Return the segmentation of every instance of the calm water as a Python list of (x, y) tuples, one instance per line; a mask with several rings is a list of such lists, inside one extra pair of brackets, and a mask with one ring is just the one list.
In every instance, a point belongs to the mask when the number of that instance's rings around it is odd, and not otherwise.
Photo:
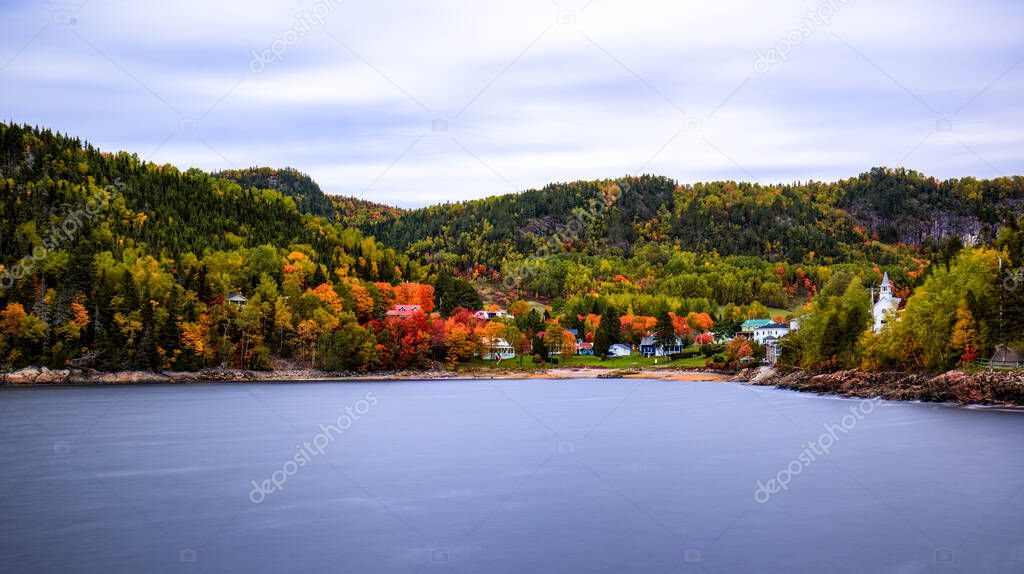
[[(893, 403), (870, 404), (733, 384), (627, 380), (499, 381), (160, 386), (0, 389), (0, 570), (7, 572), (456, 572), (669, 572), (959, 573), (1024, 572), (1024, 413)], [(789, 482), (785, 491), (754, 493), (773, 478)], [(805, 455), (830, 443), (830, 454)], [(849, 418), (851, 406), (870, 412)], [(829, 424), (835, 438), (822, 437)]]

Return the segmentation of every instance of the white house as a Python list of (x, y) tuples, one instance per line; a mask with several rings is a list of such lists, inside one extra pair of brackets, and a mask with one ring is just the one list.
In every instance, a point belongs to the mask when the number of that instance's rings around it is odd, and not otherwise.
[(244, 307), (248, 304), (248, 299), (240, 293), (230, 293), (227, 298), (228, 302), (238, 307)]
[(611, 357), (630, 356), (632, 352), (632, 350), (630, 346), (623, 344), (614, 344), (609, 347), (607, 356)]
[(505, 339), (499, 338), (489, 339), (485, 337), (482, 341), (485, 351), (482, 357), (485, 360), (505, 360), (515, 358), (516, 354), (512, 345), (508, 343)]
[(788, 334), (790, 330), (790, 325), (782, 323), (776, 323), (772, 322), (756, 328), (753, 332), (753, 340), (761, 345), (765, 345), (767, 338), (772, 337), (776, 340)]
[(880, 286), (878, 298), (874, 303), (873, 310), (873, 318), (874, 320), (873, 329), (875, 333), (880, 332), (882, 328), (895, 313), (902, 299), (892, 296), (892, 283), (886, 272), (883, 277), (882, 282)]
[(646, 336), (642, 338), (640, 346), (641, 354), (646, 357), (661, 357), (676, 353), (680, 353), (684, 348), (683, 341), (676, 336), (674, 344), (667, 346), (657, 345), (655, 336)]
[(478, 320), (487, 321), (498, 318), (504, 318), (508, 316), (507, 312), (503, 310), (490, 311), (486, 310), (479, 310), (474, 313), (474, 317), (478, 319)]

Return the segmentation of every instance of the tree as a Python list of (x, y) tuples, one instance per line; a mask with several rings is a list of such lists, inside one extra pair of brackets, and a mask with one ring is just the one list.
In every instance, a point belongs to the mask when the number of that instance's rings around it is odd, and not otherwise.
[(314, 320), (307, 319), (300, 322), (297, 329), (299, 338), (301, 345), (301, 357), (304, 361), (307, 356), (310, 358), (308, 364), (310, 368), (315, 367), (316, 355), (316, 343), (321, 333), (320, 325)]
[(837, 361), (842, 347), (842, 332), (839, 318), (837, 313), (831, 313), (826, 320), (819, 343), (818, 355), (826, 362), (830, 362)]
[(663, 349), (667, 349), (676, 346), (677, 336), (676, 338), (675, 326), (669, 313), (668, 309), (663, 309), (658, 315), (655, 330), (655, 346)]
[(446, 360), (452, 364), (469, 359), (483, 352), (481, 338), (472, 325), (457, 317), (447, 319), (445, 323), (445, 342), (447, 349)]
[(619, 333), (620, 324), (613, 309), (609, 306), (605, 306), (601, 314), (600, 322), (594, 337), (594, 354), (603, 358), (607, 357), (610, 346), (620, 341)]
[(965, 299), (960, 301), (956, 313), (956, 321), (953, 326), (951, 336), (952, 347), (960, 352), (961, 363), (965, 365), (972, 364), (978, 355), (976, 346), (977, 330), (977, 326), (974, 317), (969, 308), (967, 300)]
[(525, 315), (530, 312), (530, 308), (528, 303), (524, 300), (517, 300), (510, 305), (509, 311), (513, 317), (520, 317)]
[(478, 309), (482, 306), (482, 300), (473, 285), (460, 277), (456, 277), (445, 271), (441, 271), (435, 284), (434, 297), (437, 303), (436, 307), (443, 315), (448, 316), (455, 308)]
[(548, 362), (549, 358), (549, 350), (546, 342), (543, 336), (544, 332), (541, 333), (533, 337), (531, 343), (535, 361), (539, 359), (540, 364)]

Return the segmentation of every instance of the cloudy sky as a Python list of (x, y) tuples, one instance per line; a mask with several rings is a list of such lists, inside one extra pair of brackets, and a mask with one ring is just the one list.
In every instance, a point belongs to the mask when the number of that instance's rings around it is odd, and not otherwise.
[(4, 1), (0, 3), (0, 111), (4, 120), (41, 125), (76, 135), (106, 150), (128, 150), (154, 162), (213, 170), (256, 165), (291, 166), (313, 175), (326, 192), (409, 206), (495, 195), (560, 181), (656, 172), (686, 182), (714, 179), (756, 180), (767, 183), (848, 177), (877, 165), (906, 166), (940, 177), (1023, 174), (1024, 106), (1024, 3), (1017, 1), (913, 1), (817, 0), (696, 2), (633, 0), (349, 0), (207, 1)]

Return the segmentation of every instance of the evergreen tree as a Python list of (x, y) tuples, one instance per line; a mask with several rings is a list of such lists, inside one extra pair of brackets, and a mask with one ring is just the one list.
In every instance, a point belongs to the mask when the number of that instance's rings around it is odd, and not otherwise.
[(675, 346), (677, 339), (673, 322), (667, 308), (665, 308), (657, 315), (657, 322), (655, 326), (655, 345), (665, 349)]
[(608, 352), (611, 345), (618, 343), (620, 339), (620, 328), (618, 315), (611, 307), (606, 305), (601, 314), (600, 322), (595, 333), (594, 342), (594, 354), (603, 358), (607, 357)]
[(534, 357), (539, 359), (541, 363), (546, 363), (549, 359), (549, 350), (543, 338), (535, 335), (532, 339), (532, 345)]
[(828, 361), (838, 358), (842, 349), (842, 330), (840, 320), (836, 313), (832, 312), (825, 323), (819, 343), (819, 355), (823, 361)]

